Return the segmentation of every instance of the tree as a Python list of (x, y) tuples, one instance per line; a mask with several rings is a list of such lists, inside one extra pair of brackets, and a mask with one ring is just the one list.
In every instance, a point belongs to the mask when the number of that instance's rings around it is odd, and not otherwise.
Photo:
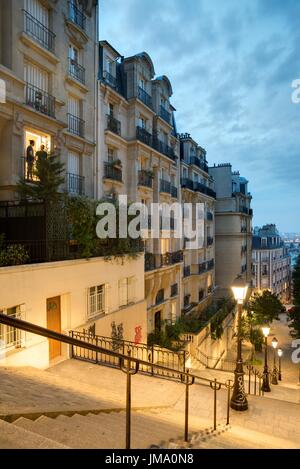
[(248, 316), (251, 320), (253, 326), (260, 326), (264, 324), (270, 324), (275, 320), (279, 320), (279, 314), (285, 312), (285, 308), (276, 294), (268, 290), (265, 290), (261, 293), (255, 293), (249, 300), (246, 308), (248, 313)]
[(289, 310), (288, 314), (290, 333), (293, 338), (300, 338), (300, 254), (297, 259), (296, 265), (293, 272), (293, 287), (294, 307)]
[(42, 201), (49, 204), (58, 200), (63, 196), (58, 190), (65, 180), (63, 173), (65, 169), (64, 164), (59, 161), (57, 155), (52, 155), (45, 159), (39, 160), (36, 165), (36, 167), (33, 171), (33, 176), (36, 177), (35, 180), (30, 182), (25, 179), (20, 180), (17, 186), (17, 189), (20, 195), (21, 199)]

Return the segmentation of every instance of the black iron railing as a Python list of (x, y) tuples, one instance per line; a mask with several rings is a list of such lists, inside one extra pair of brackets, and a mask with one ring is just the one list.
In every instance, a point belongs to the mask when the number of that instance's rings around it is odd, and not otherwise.
[(156, 268), (156, 262), (155, 255), (152, 253), (145, 252), (145, 271), (149, 271), (157, 269)]
[(169, 367), (156, 361), (155, 354), (151, 349), (147, 360), (132, 356), (131, 345), (126, 345), (126, 350), (121, 352), (100, 346), (96, 336), (85, 334), (80, 340), (76, 334), (81, 334), (72, 331), (70, 336), (56, 332), (46, 328), (0, 313), (0, 323), (4, 324), (16, 329), (21, 330), (67, 344), (71, 345), (71, 356), (75, 357), (79, 350), (88, 350), (94, 354), (92, 358), (88, 357), (84, 357), (83, 359), (97, 363), (100, 355), (111, 357), (117, 360), (119, 369), (127, 374), (126, 401), (126, 449), (130, 449), (131, 443), (131, 381), (132, 375), (137, 373), (144, 367), (148, 367), (148, 374), (153, 375), (157, 373), (166, 378), (176, 380), (184, 384), (186, 392), (185, 398), (184, 441), (188, 441), (189, 392), (189, 386), (195, 383), (208, 385), (214, 390), (213, 397), (213, 429), (216, 430), (217, 426), (217, 391), (222, 388), (228, 388), (227, 403), (227, 415), (226, 424), (229, 424), (230, 394), (231, 382), (223, 382), (215, 380), (211, 380), (194, 375), (185, 369), (185, 362), (186, 356), (184, 353), (182, 362), (180, 363), (181, 369)]
[(184, 188), (191, 189), (189, 190), (194, 190), (194, 184), (192, 180), (187, 178), (182, 178), (181, 181), (181, 186)]
[(138, 99), (139, 99), (146, 105), (150, 108), (152, 109), (152, 98), (144, 89), (139, 86), (138, 89)]
[(177, 251), (170, 253), (171, 257), (171, 261), (173, 265), (174, 264), (178, 263), (183, 262), (183, 253), (180, 249), (179, 251)]
[(72, 0), (69, 3), (69, 20), (70, 20), (82, 29), (85, 30), (85, 24), (86, 18), (83, 12), (78, 9), (78, 8)]
[(152, 134), (150, 133), (145, 129), (143, 127), (137, 126), (136, 131), (136, 138), (143, 143), (151, 147), (152, 147)]
[(208, 211), (207, 214), (207, 220), (209, 221), (213, 221), (213, 213)]
[(113, 115), (108, 114), (107, 117), (107, 129), (113, 132), (118, 135), (121, 135), (121, 122), (112, 116)]
[(19, 175), (28, 182), (32, 182), (33, 183), (39, 181), (39, 179), (37, 175), (37, 161), (35, 160), (31, 163), (28, 161), (26, 157), (21, 157), (21, 171), (19, 171)]
[(208, 261), (207, 264), (207, 270), (212, 270), (214, 267), (214, 259), (212, 259)]
[(200, 192), (211, 197), (216, 198), (216, 192), (214, 191), (210, 188), (199, 182), (194, 182), (194, 190), (198, 192)]
[(85, 179), (84, 177), (76, 174), (71, 173), (67, 173), (67, 176), (68, 192), (72, 194), (84, 195), (85, 191), (85, 189), (84, 185)]
[(69, 57), (69, 72), (70, 76), (71, 76), (83, 84), (85, 84), (85, 68), (81, 65), (75, 60)]
[(55, 97), (52, 96), (47, 92), (31, 84), (26, 83), (26, 104), (30, 106), (36, 110), (44, 114), (54, 118), (55, 116)]
[(146, 170), (139, 170), (138, 175), (138, 184), (145, 187), (152, 188), (153, 184), (153, 174)]
[(170, 124), (171, 122), (171, 113), (166, 110), (161, 104), (160, 107), (159, 113), (160, 117), (166, 121), (166, 122)]
[(69, 113), (67, 114), (68, 120), (68, 131), (75, 135), (82, 137), (84, 137), (85, 121), (80, 118)]
[(162, 192), (166, 193), (171, 194), (171, 186), (170, 182), (163, 179), (160, 179), (160, 192)]
[(176, 187), (172, 185), (171, 188), (171, 195), (173, 198), (177, 198), (178, 194), (178, 190), (177, 187)]
[(190, 266), (185, 266), (183, 270), (183, 273), (184, 277), (187, 277), (191, 275), (191, 273)]
[(113, 165), (109, 162), (105, 162), (104, 165), (104, 178), (105, 178), (117, 181), (122, 182), (122, 170)]
[(105, 70), (104, 72), (103, 70), (103, 77), (104, 81), (108, 84), (113, 88), (116, 88), (117, 86), (117, 81), (116, 77), (112, 75), (112, 74)]
[(201, 262), (203, 263), (199, 263), (198, 266), (198, 273), (201, 274), (207, 271), (207, 263), (205, 262)]
[(28, 12), (25, 10), (23, 10), (24, 14), (24, 28), (26, 33), (33, 38), (49, 51), (54, 52), (55, 44), (55, 34)]
[(174, 149), (164, 142), (155, 137), (154, 137), (152, 141), (152, 147), (159, 152), (163, 154), (174, 161), (176, 161), (176, 156), (174, 150)]

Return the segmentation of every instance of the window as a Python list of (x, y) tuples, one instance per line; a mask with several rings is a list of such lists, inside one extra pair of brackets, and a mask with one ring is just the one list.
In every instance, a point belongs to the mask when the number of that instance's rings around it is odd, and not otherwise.
[(109, 103), (109, 114), (112, 118), (114, 115), (114, 105), (111, 103)]
[(81, 118), (81, 100), (73, 96), (69, 96), (68, 99), (68, 131), (76, 135), (83, 137), (84, 131), (84, 122)]
[(73, 61), (77, 63), (79, 63), (79, 61), (80, 53), (78, 48), (71, 44), (69, 46), (69, 58)]
[(146, 89), (146, 83), (144, 79), (142, 77), (139, 81), (139, 87), (143, 90), (145, 91)]
[(140, 116), (139, 119), (138, 123), (139, 127), (143, 128), (141, 129), (146, 129), (146, 119), (144, 117)]
[(108, 154), (107, 152), (108, 158), (108, 162), (111, 163), (115, 160), (115, 152), (113, 148), (109, 147), (108, 150)]
[(97, 315), (100, 314), (104, 314), (105, 312), (105, 285), (97, 285), (99, 286), (94, 286), (89, 288), (88, 291), (88, 307), (87, 314), (88, 318), (92, 318)]
[(79, 118), (80, 116), (80, 100), (72, 96), (69, 96), (68, 101), (68, 113), (75, 117)]
[[(25, 341), (25, 332), (7, 325), (0, 324), (0, 349), (5, 349), (18, 348), (22, 347)], [(9, 316), (19, 319), (25, 319), (24, 310), (24, 305), (18, 305), (20, 306), (15, 306), (1, 311), (1, 313), (6, 314)]]
[(119, 307), (125, 306), (135, 301), (135, 277), (127, 277), (129, 278), (124, 278), (120, 280), (119, 281)]
[(48, 92), (49, 86), (49, 77), (48, 73), (39, 67), (34, 64), (27, 61), (27, 62), (24, 63), (24, 81), (29, 84), (43, 91)]

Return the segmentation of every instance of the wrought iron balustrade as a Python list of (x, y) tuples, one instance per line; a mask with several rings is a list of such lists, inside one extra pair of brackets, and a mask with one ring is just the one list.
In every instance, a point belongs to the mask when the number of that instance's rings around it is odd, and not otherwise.
[(69, 173), (68, 171), (67, 176), (67, 183), (68, 191), (71, 195), (72, 194), (84, 195), (85, 191), (85, 189), (84, 185), (85, 179), (84, 177), (77, 174)]
[(160, 179), (160, 192), (162, 192), (166, 193), (171, 194), (171, 184), (170, 182), (163, 179)]
[(121, 122), (111, 115), (109, 113), (107, 116), (107, 129), (113, 132), (118, 135), (121, 135)]
[(117, 181), (122, 182), (122, 171), (121, 169), (114, 166), (109, 162), (105, 162), (104, 165), (104, 178), (105, 178)]
[(68, 121), (68, 131), (75, 135), (82, 137), (84, 137), (85, 121), (77, 116), (75, 116), (69, 113), (67, 113)]
[(42, 23), (33, 16), (27, 11), (23, 9), (24, 17), (24, 29), (26, 33), (42, 45), (43, 47), (51, 52), (54, 52), (55, 44), (55, 34)]
[(70, 0), (72, 1), (67, 2), (69, 3), (69, 19), (83, 30), (85, 30), (85, 26), (86, 18), (84, 13), (75, 5), (74, 1)]
[(143, 88), (139, 86), (138, 89), (138, 99), (139, 99), (146, 105), (150, 108), (152, 109), (152, 98)]
[(166, 110), (161, 104), (160, 107), (159, 113), (160, 117), (168, 123), (170, 124), (171, 122), (171, 113)]
[(69, 72), (70, 76), (71, 76), (83, 84), (85, 84), (85, 68), (81, 65), (75, 60), (69, 57)]
[(152, 188), (153, 184), (153, 174), (146, 170), (139, 170), (138, 175), (138, 184), (145, 187)]
[(26, 83), (26, 87), (25, 91), (26, 95), (25, 100), (26, 98), (26, 104), (38, 111), (46, 115), (55, 118), (55, 97), (52, 96), (47, 92), (29, 83)]

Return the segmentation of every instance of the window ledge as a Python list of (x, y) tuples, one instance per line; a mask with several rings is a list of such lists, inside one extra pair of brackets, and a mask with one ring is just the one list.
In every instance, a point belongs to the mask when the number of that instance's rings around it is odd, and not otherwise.
[(32, 38), (26, 33), (22, 31), (20, 38), (21, 41), (27, 46), (43, 55), (45, 57), (52, 63), (56, 65), (60, 62), (60, 60), (55, 54), (50, 51), (49, 51)]

